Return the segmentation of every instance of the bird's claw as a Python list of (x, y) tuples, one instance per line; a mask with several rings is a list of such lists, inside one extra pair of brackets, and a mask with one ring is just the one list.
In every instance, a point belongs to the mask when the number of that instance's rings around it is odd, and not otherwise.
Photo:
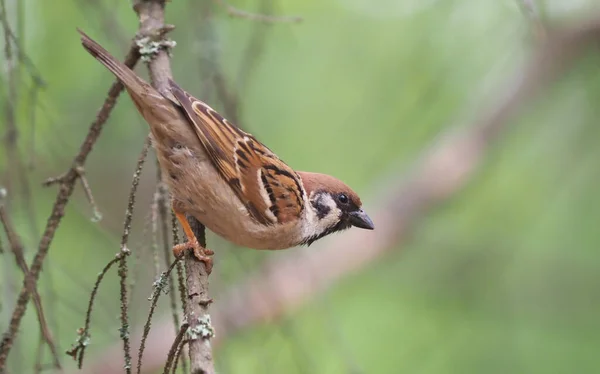
[(178, 244), (173, 247), (173, 252), (176, 257), (180, 257), (185, 250), (193, 250), (194, 257), (205, 264), (205, 267), (208, 275), (212, 272), (213, 262), (212, 256), (214, 253), (214, 251), (203, 247), (199, 244), (197, 240), (189, 241), (184, 243)]

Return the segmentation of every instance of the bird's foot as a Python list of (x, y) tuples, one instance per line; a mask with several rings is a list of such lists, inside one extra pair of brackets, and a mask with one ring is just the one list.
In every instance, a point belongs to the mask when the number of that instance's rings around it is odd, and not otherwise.
[(197, 259), (205, 264), (205, 267), (208, 275), (212, 272), (213, 262), (212, 256), (214, 253), (214, 251), (203, 247), (199, 244), (197, 240), (187, 241), (187, 242), (175, 245), (172, 249), (175, 257), (180, 257), (185, 250), (193, 250), (193, 253), (196, 258)]

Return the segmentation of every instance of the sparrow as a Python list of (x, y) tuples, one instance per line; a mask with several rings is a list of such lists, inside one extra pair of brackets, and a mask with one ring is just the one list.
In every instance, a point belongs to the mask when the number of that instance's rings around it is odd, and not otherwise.
[(79, 29), (83, 47), (121, 81), (136, 107), (149, 126), (160, 167), (170, 192), (172, 208), (187, 238), (187, 242), (173, 246), (174, 256), (179, 256), (185, 250), (192, 250), (196, 258), (205, 263), (208, 273), (212, 267), (212, 251), (200, 246), (185, 216), (192, 215), (214, 233), (239, 246), (257, 249), (279, 250), (302, 245), (308, 245), (328, 235), (353, 227), (374, 230), (374, 223), (364, 211), (359, 196), (343, 182), (329, 175), (293, 170), (265, 145), (227, 120), (204, 102), (192, 96), (170, 79), (168, 92), (159, 92)]

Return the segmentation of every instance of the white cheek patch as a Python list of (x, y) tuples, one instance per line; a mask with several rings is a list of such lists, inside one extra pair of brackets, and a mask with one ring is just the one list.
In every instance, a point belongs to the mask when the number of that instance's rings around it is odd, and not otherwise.
[(322, 226), (329, 227), (336, 224), (339, 219), (341, 211), (337, 206), (331, 195), (327, 194), (322, 194), (320, 197), (320, 202), (329, 208), (329, 212), (323, 217), (319, 220)]
[(341, 215), (341, 211), (331, 196), (326, 193), (322, 193), (315, 197), (311, 196), (312, 199), (319, 199), (319, 203), (329, 208), (329, 212), (324, 216), (320, 218), (312, 205), (309, 201), (305, 202), (306, 209), (305, 210), (304, 223), (302, 232), (303, 238), (306, 238), (319, 235), (328, 229), (336, 225), (339, 221)]

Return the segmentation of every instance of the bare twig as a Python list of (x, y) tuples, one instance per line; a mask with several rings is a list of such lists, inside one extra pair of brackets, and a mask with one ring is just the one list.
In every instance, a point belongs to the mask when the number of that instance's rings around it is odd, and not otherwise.
[[(89, 342), (90, 336), (90, 324), (94, 301), (100, 284), (108, 270), (116, 263), (119, 262), (120, 291), (120, 306), (121, 312), (120, 316), (121, 322), (120, 335), (123, 342), (125, 366), (126, 372), (131, 373), (131, 362), (128, 314), (127, 285), (127, 277), (128, 271), (126, 259), (130, 255), (130, 251), (127, 247), (135, 203), (135, 198), (140, 179), (141, 172), (150, 146), (150, 137), (147, 137), (137, 162), (136, 169), (134, 173), (125, 216), (123, 232), (120, 246), (120, 250), (115, 257), (107, 264), (99, 275), (93, 288), (86, 314), (85, 327), (79, 330), (76, 344), (66, 353), (78, 360), (79, 369), (82, 365), (85, 349)], [(81, 176), (81, 171), (78, 171), (79, 175)]]
[[(129, 295), (132, 295), (129, 299), (129, 306), (137, 305), (134, 292), (136, 285), (137, 287), (139, 277), (141, 272), (146, 273), (146, 268), (141, 266), (142, 259), (146, 259), (148, 254), (146, 250), (148, 246), (152, 247), (153, 243), (152, 233), (148, 234), (152, 229), (152, 202), (149, 208), (150, 209), (144, 218), (144, 223), (142, 233), (136, 243), (131, 245), (133, 257), (133, 265), (134, 269), (128, 278), (130, 279), (129, 284)], [(160, 271), (159, 265), (157, 263), (154, 278), (157, 278)]]
[[(4, 370), (7, 358), (27, 307), (30, 296), (30, 291), (37, 282), (43, 264), (56, 231), (59, 226), (79, 175), (76, 170), (78, 166), (83, 166), (115, 104), (118, 96), (124, 88), (118, 80), (111, 87), (107, 97), (95, 120), (92, 124), (78, 154), (74, 158), (72, 167), (60, 182), (59, 189), (54, 205), (41, 239), (29, 273), (25, 278), (12, 314), (8, 329), (4, 335), (0, 344), (0, 371)], [(137, 48), (133, 46), (124, 60), (127, 66), (132, 67), (137, 63), (139, 56)]]
[[(182, 309), (185, 310), (187, 302), (186, 299), (186, 288), (184, 276), (184, 271), (183, 266), (181, 261), (177, 261), (176, 267), (177, 275), (178, 287)], [(172, 230), (173, 244), (178, 244), (179, 242), (178, 223), (175, 214), (171, 209), (171, 224)], [(181, 359), (182, 366), (183, 372), (188, 372), (187, 366), (187, 362), (184, 357), (180, 355), (181, 349), (177, 353), (176, 361), (173, 366), (174, 370), (177, 366), (177, 362)]]
[[(17, 264), (23, 273), (24, 277), (28, 276), (29, 269), (24, 256), (22, 242), (11, 221), (5, 206), (0, 201), (0, 221), (4, 228), (11, 249), (14, 255)], [(61, 367), (58, 352), (46, 320), (40, 296), (37, 290), (37, 285), (33, 284), (31, 291), (32, 297), (38, 320), (42, 341), (48, 345), (53, 359), (53, 364), (55, 368), (60, 369)]]
[(28, 272), (28, 266), (25, 260), (23, 252), (23, 245), (20, 238), (15, 229), (9, 216), (5, 206), (1, 201), (0, 204), (0, 222), (4, 229), (11, 250), (15, 256), (15, 260), (19, 268), (23, 271), (25, 276)]
[(166, 363), (162, 374), (169, 374), (169, 370), (171, 369), (171, 366), (177, 362), (178, 354), (182, 349), (183, 339), (189, 327), (187, 323), (183, 323), (173, 342), (168, 354)]
[[(175, 360), (172, 366), (172, 374), (176, 374), (177, 372), (177, 364), (180, 360), (181, 357), (182, 359), (182, 351), (183, 353), (185, 347), (189, 342), (189, 340), (184, 340), (179, 346), (179, 348), (178, 348), (175, 356)], [(187, 369), (184, 367), (182, 368), (184, 372), (187, 372)], [(183, 360), (181, 361), (184, 363), (187, 361)]]
[[(185, 309), (186, 301), (186, 291), (185, 282), (183, 274), (183, 268), (181, 262), (178, 262), (177, 265), (178, 287), (180, 294), (180, 299), (183, 309)], [(178, 225), (176, 217), (173, 211), (171, 211), (171, 221), (173, 241), (174, 244), (178, 244), (179, 242)]]
[(82, 367), (85, 350), (89, 343), (92, 335), (89, 333), (91, 321), (91, 316), (94, 304), (99, 287), (104, 277), (113, 265), (120, 261), (121, 257), (126, 256), (125, 252), (120, 252), (108, 263), (107, 263), (98, 276), (92, 290), (86, 313), (85, 323), (83, 328), (78, 329), (77, 334), (78, 336), (74, 344), (70, 350), (65, 352), (74, 359), (78, 361), (78, 368), (81, 369)]
[[(165, 263), (169, 263), (172, 248), (169, 244), (168, 229), (170, 220), (171, 223), (171, 231), (173, 238), (173, 244), (179, 243), (176, 219), (174, 218), (174, 214), (169, 205), (170, 199), (168, 190), (166, 185), (162, 180), (162, 173), (159, 165), (157, 165), (157, 179), (158, 181), (156, 194), (158, 214), (160, 218), (163, 242), (163, 252)], [(177, 306), (177, 296), (175, 293), (175, 286), (173, 280), (173, 276), (170, 271), (167, 275), (167, 283), (170, 302), (170, 307), (173, 320), (174, 330), (176, 332), (180, 329), (179, 312)], [(183, 282), (183, 271), (181, 261), (176, 261), (178, 280), (178, 284), (182, 305), (184, 309), (185, 301), (185, 286)], [(183, 365), (187, 372), (187, 366), (184, 360)]]
[[(146, 322), (144, 326), (140, 347), (138, 352), (137, 373), (141, 374), (142, 360), (147, 337), (150, 332), (151, 322), (159, 297), (165, 290), (165, 288), (169, 282), (169, 277), (176, 265), (180, 260), (180, 258), (176, 258), (166, 271), (160, 274), (160, 275), (153, 285), (152, 295), (150, 296), (151, 304)], [(185, 325), (187, 330), (187, 324), (183, 324)]]
[[(205, 268), (205, 264), (199, 261), (191, 254), (187, 254), (185, 258), (185, 266), (187, 275), (186, 279), (188, 298), (185, 310), (186, 319), (193, 334), (204, 326), (202, 322), (210, 319), (207, 308), (208, 304), (203, 304), (203, 300), (208, 298), (208, 275)], [(164, 37), (165, 33), (173, 27), (164, 24), (164, 14), (165, 0), (135, 0), (134, 7), (140, 20), (140, 35), (156, 37), (158, 35)], [(212, 336), (200, 331), (196, 339), (190, 342), (189, 352), (191, 364), (191, 372), (211, 374), (215, 372), (209, 340)], [(172, 77), (168, 52), (162, 48), (148, 63), (148, 67), (152, 84), (160, 92), (168, 93), (168, 79)], [(201, 245), (205, 245), (204, 234), (204, 228), (193, 218), (188, 220), (196, 229), (195, 233)]]
[(124, 225), (120, 248), (121, 256), (119, 262), (120, 292), (120, 308), (121, 312), (120, 316), (121, 322), (120, 335), (123, 342), (125, 367), (126, 373), (131, 373), (131, 352), (129, 334), (129, 322), (127, 294), (127, 277), (128, 273), (127, 258), (130, 252), (127, 246), (132, 222), (135, 203), (135, 199), (140, 180), (141, 173), (146, 159), (151, 142), (150, 136), (147, 136), (140, 155), (138, 159), (136, 169), (134, 173), (125, 216)]
[(152, 233), (151, 238), (152, 242), (151, 247), (153, 260), (154, 270), (154, 274), (155, 278), (158, 278), (160, 271), (160, 265), (158, 243), (158, 208), (160, 197), (160, 187), (161, 182), (159, 181), (156, 187), (151, 206), (151, 227)]
[[(172, 246), (169, 245), (169, 226), (171, 214), (170, 213), (170, 200), (167, 186), (162, 182), (158, 182), (158, 210), (161, 227), (163, 242), (163, 253), (165, 264), (169, 264), (172, 251)], [(177, 304), (177, 296), (175, 291), (175, 287), (172, 275), (170, 271), (166, 280), (170, 301), (170, 305), (174, 327), (174, 331), (177, 332), (180, 326)], [(158, 180), (162, 181), (160, 167), (158, 167)]]
[(84, 192), (89, 203), (92, 208), (93, 215), (91, 220), (96, 223), (102, 219), (102, 215), (99, 210), (92, 193), (91, 188), (87, 179), (85, 175), (85, 170), (79, 165), (76, 169), (80, 181), (81, 181)]
[(223, 7), (230, 16), (240, 18), (249, 19), (249, 20), (267, 23), (297, 23), (303, 21), (303, 18), (298, 16), (276, 16), (268, 15), (257, 13), (253, 13), (238, 9), (233, 6), (229, 4), (224, 0), (214, 0), (218, 4)]

